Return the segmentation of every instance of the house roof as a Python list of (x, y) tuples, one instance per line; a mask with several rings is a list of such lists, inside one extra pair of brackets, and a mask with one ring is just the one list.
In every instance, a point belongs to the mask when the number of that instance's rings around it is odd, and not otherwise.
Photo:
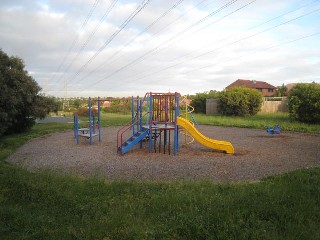
[(276, 89), (276, 87), (266, 82), (254, 80), (247, 80), (239, 79), (237, 80), (225, 88), (240, 87), (246, 87), (256, 89), (260, 88), (261, 89)]

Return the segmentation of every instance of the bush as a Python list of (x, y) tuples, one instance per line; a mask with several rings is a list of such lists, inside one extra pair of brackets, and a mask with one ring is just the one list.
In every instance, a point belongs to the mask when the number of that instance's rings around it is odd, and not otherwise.
[[(87, 108), (79, 108), (77, 112), (75, 113), (78, 114), (79, 116), (88, 117), (89, 115), (89, 109)], [(97, 109), (93, 108), (91, 109), (92, 115), (93, 115), (97, 116), (98, 112)]]
[(191, 106), (194, 107), (194, 111), (197, 113), (206, 113), (206, 99), (215, 99), (218, 97), (219, 93), (216, 91), (211, 90), (210, 92), (196, 93), (196, 94), (193, 98), (191, 102)]
[(291, 119), (296, 120), (307, 123), (320, 123), (320, 85), (314, 83), (312, 84), (298, 84), (292, 88), (289, 94), (288, 101), (288, 106)]
[(113, 102), (110, 107), (103, 108), (103, 112), (108, 113), (117, 113), (126, 114), (131, 113), (131, 102), (129, 101), (127, 102), (120, 102), (122, 103)]
[(242, 87), (235, 87), (231, 89), (224, 92), (220, 93), (218, 100), (218, 112), (224, 115), (244, 116), (245, 115), (254, 115), (260, 111), (262, 104), (262, 95), (256, 90), (251, 89)]

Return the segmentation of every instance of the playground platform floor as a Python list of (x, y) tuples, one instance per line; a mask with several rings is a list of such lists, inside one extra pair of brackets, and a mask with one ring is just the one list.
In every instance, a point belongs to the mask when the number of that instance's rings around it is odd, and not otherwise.
[(9, 162), (20, 165), (32, 171), (40, 169), (51, 169), (55, 171), (78, 175), (85, 177), (95, 177), (113, 180), (118, 179), (135, 180), (190, 180), (203, 179), (221, 182), (255, 181), (265, 177), (304, 168), (320, 167), (320, 134), (307, 134), (283, 132), (279, 135), (270, 135), (264, 130), (233, 128), (227, 128), (211, 126), (199, 126), (198, 130), (211, 138), (230, 142), (235, 146), (235, 155), (230, 155), (208, 149), (195, 142), (189, 145), (183, 145), (184, 137), (180, 136), (180, 148), (177, 156), (160, 153), (148, 153), (147, 145), (141, 149), (137, 147), (123, 156), (116, 153), (116, 138), (117, 130), (121, 127), (108, 127), (102, 129), (102, 140), (100, 144), (95, 137), (93, 145), (89, 145), (86, 139), (82, 139), (79, 145), (76, 145), (72, 131), (50, 134), (30, 141), (6, 159)]

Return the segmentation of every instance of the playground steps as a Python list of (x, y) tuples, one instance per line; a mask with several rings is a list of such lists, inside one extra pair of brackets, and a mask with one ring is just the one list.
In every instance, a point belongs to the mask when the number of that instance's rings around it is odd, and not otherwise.
[(121, 145), (121, 153), (124, 154), (126, 153), (130, 150), (138, 143), (145, 138), (148, 134), (148, 129), (144, 128), (141, 129), (141, 130), (136, 133), (127, 140)]

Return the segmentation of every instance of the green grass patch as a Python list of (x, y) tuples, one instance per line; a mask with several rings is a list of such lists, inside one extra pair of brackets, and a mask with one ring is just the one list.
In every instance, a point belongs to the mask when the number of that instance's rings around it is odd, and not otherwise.
[(320, 213), (320, 169), (305, 170), (266, 179), (258, 183), (234, 184), (215, 184), (203, 181), (197, 182), (134, 182), (118, 181), (110, 182), (94, 179), (82, 179), (70, 176), (63, 176), (48, 172), (31, 173), (16, 167), (1, 163), (0, 174), (0, 187), (1, 191), (0, 200), (0, 235), (6, 239), (320, 239), (319, 225)]
[[(150, 182), (146, 181), (105, 181), (101, 179), (83, 179), (79, 177), (63, 175), (48, 171), (32, 173), (2, 160), (30, 139), (53, 132), (71, 130), (73, 124), (63, 123), (36, 124), (29, 132), (0, 138), (0, 239), (320, 239), (319, 221), (320, 217), (320, 168), (302, 170), (278, 176), (266, 178), (262, 182), (234, 184), (217, 184), (207, 181)], [(241, 119), (218, 116), (205, 116), (196, 114), (199, 123), (226, 126), (256, 127), (275, 124), (290, 123), (285, 115), (266, 116), (262, 115)], [(104, 123), (109, 126), (122, 125), (130, 120), (130, 115), (107, 114)], [(298, 129), (303, 128), (299, 122)], [(313, 132), (308, 127), (306, 131)]]
[[(125, 114), (107, 113), (101, 113), (101, 125), (102, 127), (111, 126), (121, 126), (126, 125), (129, 123), (130, 123), (131, 118), (131, 114)], [(86, 123), (86, 121), (87, 123), (89, 118), (87, 117), (80, 116), (79, 119), (83, 122), (79, 124), (82, 125)], [(97, 119), (98, 118), (94, 119), (97, 120)]]
[(230, 116), (216, 115), (195, 114), (196, 121), (200, 124), (221, 126), (230, 127), (252, 128), (259, 129), (265, 129), (270, 126), (280, 125), (283, 131), (289, 131), (311, 133), (320, 133), (320, 124), (309, 124), (303, 123), (296, 121), (291, 121), (287, 113), (276, 113), (272, 114), (258, 114), (253, 116), (239, 117)]

